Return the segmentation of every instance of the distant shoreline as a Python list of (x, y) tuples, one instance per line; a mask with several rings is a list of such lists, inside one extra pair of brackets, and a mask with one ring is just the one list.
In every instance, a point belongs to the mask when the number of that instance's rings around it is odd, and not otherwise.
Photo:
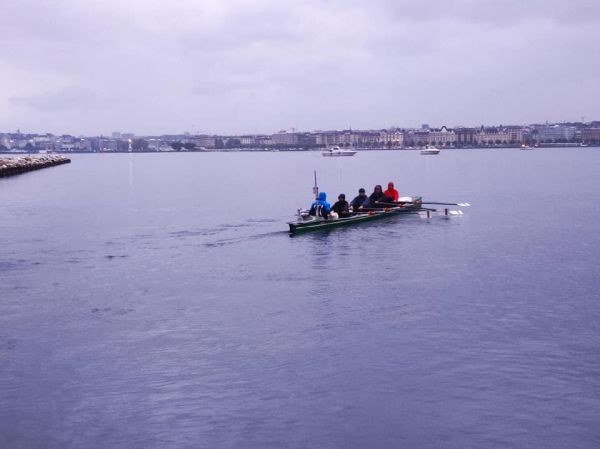
[[(266, 149), (258, 148), (231, 148), (229, 149), (191, 150), (175, 151), (161, 151), (149, 150), (125, 151), (57, 151), (48, 153), (28, 152), (0, 151), (0, 154), (20, 157), (29, 156), (42, 156), (52, 154), (66, 155), (71, 154), (161, 154), (184, 153), (231, 153), (235, 152), (256, 153), (281, 152), (295, 153), (298, 152), (321, 152), (324, 148), (300, 148), (296, 149), (284, 148), (270, 148)], [(513, 145), (511, 146), (473, 146), (451, 147), (441, 147), (441, 151), (455, 151), (476, 149), (481, 150), (506, 149), (520, 149), (521, 146)], [(536, 149), (553, 148), (568, 148), (572, 149), (583, 148), (591, 148), (600, 147), (600, 145), (560, 144), (542, 144), (535, 147)], [(358, 151), (419, 151), (426, 147), (402, 148), (378, 148), (348, 147)]]

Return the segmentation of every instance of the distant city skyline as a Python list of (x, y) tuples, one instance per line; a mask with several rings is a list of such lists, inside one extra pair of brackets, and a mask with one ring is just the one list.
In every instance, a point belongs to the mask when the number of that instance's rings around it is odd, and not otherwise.
[(581, 121), (582, 117), (600, 117), (600, 73), (596, 45), (600, 40), (600, 3), (593, 0), (504, 0), (434, 0), (429, 2), (376, 0), (367, 3), (354, 0), (252, 0), (184, 0), (172, 3), (156, 0), (121, 2), (106, 0), (102, 2), (11, 0), (3, 3), (0, 18), (0, 129), (80, 135), (109, 135), (116, 130), (142, 135), (188, 132), (202, 134), (267, 134), (294, 127), (302, 131), (337, 129), (377, 129), (395, 126), (416, 128), (422, 123), (475, 127), (483, 123), (520, 124), (540, 122)]
[(254, 150), (285, 149), (290, 150), (306, 150), (338, 146), (368, 149), (407, 149), (426, 146), (438, 146), (446, 148), (535, 146), (543, 145), (552, 146), (597, 146), (600, 142), (600, 120), (587, 123), (576, 122), (556, 124), (533, 124), (529, 125), (462, 127), (453, 128), (444, 126), (437, 128), (425, 124), (418, 128), (398, 128), (367, 130), (352, 129), (303, 132), (280, 132), (271, 134), (201, 135), (188, 133), (163, 135), (137, 136), (132, 133), (113, 132), (110, 136), (80, 136), (44, 134), (0, 133), (0, 152), (97, 152), (233, 150), (237, 149)]
[[(593, 123), (595, 127), (600, 121), (600, 117), (581, 117), (580, 120), (563, 120), (555, 122), (545, 121), (533, 121), (529, 123), (517, 123), (513, 122), (501, 123), (482, 123), (474, 125), (466, 125), (462, 124), (458, 125), (439, 124), (431, 122), (425, 122), (415, 126), (405, 126), (397, 125), (368, 128), (362, 128), (349, 126), (345, 128), (331, 129), (327, 129), (322, 127), (317, 129), (298, 129), (291, 127), (286, 129), (272, 130), (269, 132), (244, 132), (220, 133), (207, 131), (205, 132), (193, 132), (189, 130), (175, 131), (161, 133), (153, 132), (144, 134), (132, 132), (129, 130), (115, 130), (108, 132), (87, 134), (79, 133), (62, 133), (49, 130), (36, 131), (19, 128), (14, 130), (0, 129), (0, 135), (5, 134), (44, 135), (48, 134), (56, 136), (65, 135), (91, 137), (91, 136), (108, 138), (129, 139), (136, 137), (165, 136), (203, 135), (210, 136), (242, 136), (271, 135), (283, 132), (292, 133), (308, 133), (341, 132), (350, 130), (361, 131), (376, 131), (396, 129), (405, 130), (414, 130), (426, 127), (433, 129), (447, 128), (451, 129), (458, 128), (488, 128), (517, 126), (526, 127), (545, 124), (551, 126), (572, 123), (590, 124)], [(585, 118), (585, 122), (581, 120)]]

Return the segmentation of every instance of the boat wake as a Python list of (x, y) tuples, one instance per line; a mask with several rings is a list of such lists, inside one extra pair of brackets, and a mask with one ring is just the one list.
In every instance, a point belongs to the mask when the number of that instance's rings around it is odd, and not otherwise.
[[(271, 218), (252, 218), (242, 222), (236, 222), (203, 228), (177, 230), (168, 233), (169, 237), (176, 240), (183, 240), (190, 244), (210, 248), (221, 247), (229, 245), (262, 239), (280, 235), (287, 235), (287, 232), (280, 230), (280, 223), (290, 217), (279, 217)], [(275, 226), (278, 230), (272, 230)]]
[(271, 237), (278, 236), (288, 235), (288, 231), (273, 231), (268, 233), (257, 234), (234, 238), (228, 238), (202, 244), (201, 246), (212, 248), (216, 248), (234, 244), (241, 243), (263, 239)]

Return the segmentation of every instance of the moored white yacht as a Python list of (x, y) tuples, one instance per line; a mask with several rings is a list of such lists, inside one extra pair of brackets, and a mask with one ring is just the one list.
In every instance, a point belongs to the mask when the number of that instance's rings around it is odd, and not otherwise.
[(333, 157), (334, 156), (354, 156), (357, 152), (357, 151), (341, 149), (340, 148), (339, 146), (334, 146), (334, 147), (324, 150), (322, 153), (323, 156)]
[(437, 148), (432, 146), (427, 146), (427, 147), (421, 150), (420, 153), (423, 155), (436, 155), (440, 153), (440, 149)]

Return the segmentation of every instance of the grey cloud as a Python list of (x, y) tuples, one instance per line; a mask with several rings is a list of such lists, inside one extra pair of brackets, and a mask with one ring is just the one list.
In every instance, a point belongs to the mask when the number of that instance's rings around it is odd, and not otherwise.
[(259, 87), (260, 83), (257, 81), (249, 79), (230, 79), (222, 78), (224, 79), (210, 80), (205, 80), (198, 83), (191, 89), (192, 93), (201, 96), (217, 97), (235, 92), (247, 90)]
[(50, 92), (34, 95), (27, 97), (10, 97), (9, 102), (14, 106), (21, 106), (42, 111), (56, 111), (76, 109), (87, 109), (98, 104), (98, 99), (94, 92), (88, 88), (84, 87), (73, 86), (61, 89), (55, 92)]
[[(378, 9), (382, 14), (387, 16), (391, 19), (410, 22), (429, 22), (450, 19), (458, 24), (465, 23), (474, 23), (498, 26), (512, 25), (518, 23), (530, 23), (533, 27), (538, 20), (549, 20), (558, 25), (596, 23), (600, 21), (600, 10), (596, 0), (575, 0), (571, 1), (555, 0), (455, 0), (436, 0), (424, 1), (402, 0), (372, 0), (367, 7), (364, 2), (349, 0), (349, 4), (359, 7)], [(347, 1), (335, 0), (347, 5)]]
[(250, 46), (257, 44), (275, 41), (279, 44), (286, 42), (298, 41), (303, 37), (295, 25), (290, 11), (278, 6), (272, 10), (253, 9), (245, 10), (234, 10), (228, 15), (222, 18), (210, 20), (191, 30), (184, 31), (180, 40), (184, 52), (206, 52), (211, 53), (226, 50), (233, 50)]
[(417, 124), (422, 121), (452, 123), (491, 122), (499, 117), (536, 120), (551, 109), (566, 116), (600, 116), (597, 94), (589, 88), (599, 81), (595, 44), (600, 38), (600, 4), (594, 1), (569, 0), (448, 0), (444, 1), (364, 0), (182, 0), (168, 4), (161, 0), (82, 2), (71, 0), (6, 0), (0, 4), (0, 85), (9, 86), (0, 95), (0, 121), (11, 127), (42, 123), (52, 110), (52, 123), (73, 122), (74, 111), (86, 110), (77, 123), (85, 133), (125, 129), (140, 133), (168, 132), (194, 125), (209, 132), (267, 132), (293, 125), (300, 128), (371, 127)]
[(65, 0), (48, 1), (40, 0), (3, 0), (0, 6), (0, 14), (3, 18), (0, 29), (0, 38), (8, 40), (16, 40), (27, 39), (38, 41), (71, 43), (80, 42), (99, 42), (111, 36), (114, 28), (121, 29), (132, 24), (124, 16), (107, 14), (88, 2), (76, 2)]

